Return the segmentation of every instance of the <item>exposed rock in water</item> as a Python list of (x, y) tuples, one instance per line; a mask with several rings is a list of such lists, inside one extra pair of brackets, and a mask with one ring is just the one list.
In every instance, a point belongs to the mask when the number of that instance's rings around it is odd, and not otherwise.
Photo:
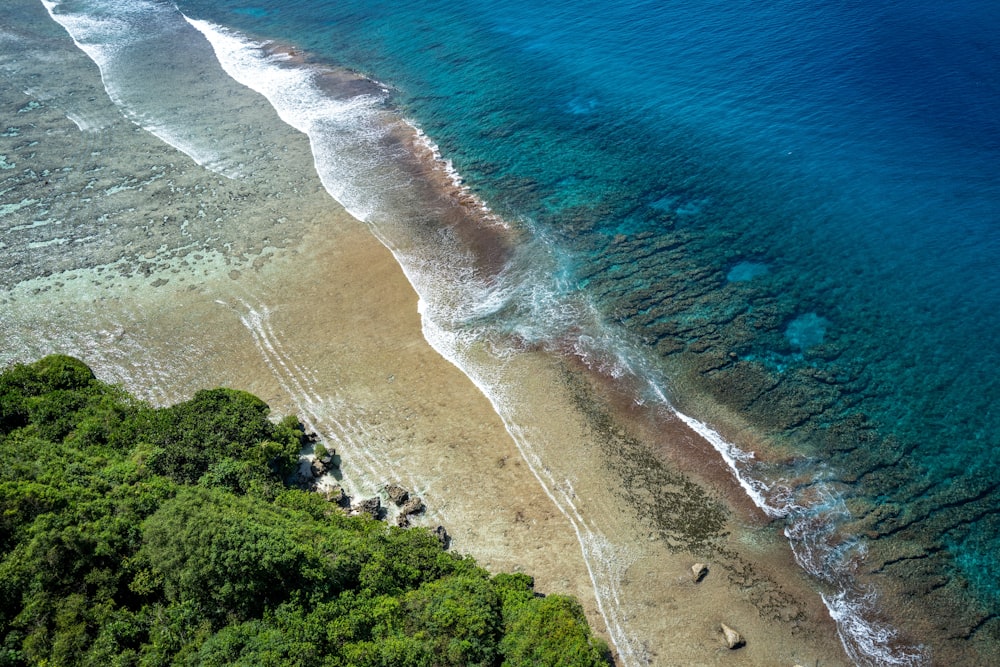
[(695, 584), (701, 582), (707, 575), (709, 570), (707, 564), (699, 562), (692, 565), (691, 570)]
[(741, 634), (724, 623), (721, 626), (721, 630), (724, 636), (726, 644), (729, 649), (736, 649), (745, 645), (745, 641)]
[(321, 493), (328, 502), (341, 503), (345, 497), (343, 490), (338, 484), (321, 489)]
[(447, 550), (450, 545), (450, 537), (444, 527), (439, 525), (432, 532), (438, 539), (442, 545), (443, 548)]
[(425, 510), (425, 506), (421, 498), (417, 496), (412, 496), (403, 505), (400, 510), (401, 514), (405, 516), (421, 513)]
[(320, 477), (324, 475), (326, 471), (326, 467), (321, 461), (317, 460), (313, 460), (310, 465), (310, 471), (313, 477)]
[(355, 515), (367, 514), (378, 520), (381, 515), (381, 502), (379, 496), (374, 497), (360, 501), (352, 506), (350, 514)]
[(390, 500), (397, 506), (401, 506), (406, 503), (409, 497), (409, 492), (398, 484), (390, 484), (386, 486), (386, 492)]
[(404, 514), (399, 514), (396, 518), (396, 525), (401, 528), (409, 528), (411, 524), (410, 523), (409, 516)]

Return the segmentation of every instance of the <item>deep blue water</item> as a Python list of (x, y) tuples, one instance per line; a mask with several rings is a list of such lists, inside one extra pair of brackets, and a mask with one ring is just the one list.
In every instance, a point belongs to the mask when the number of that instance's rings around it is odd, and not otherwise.
[[(873, 562), (901, 581), (943, 576), (945, 585), (905, 587), (907, 594), (972, 595), (970, 625), (1000, 612), (1000, 497), (992, 457), (1000, 439), (1000, 346), (1000, 58), (1000, 6), (991, 1), (751, 2), (744, 0), (673, 2), (472, 2), (307, 1), (178, 0), (185, 14), (297, 45), (323, 60), (355, 69), (393, 87), (395, 104), (433, 138), (473, 190), (505, 217), (522, 222), (559, 249), (570, 289), (592, 297), (604, 317), (661, 362), (680, 408), (696, 410), (701, 396), (735, 409), (771, 436), (776, 448), (822, 462), (855, 518), (844, 528), (869, 539)], [(893, 540), (907, 543), (906, 554), (933, 555), (933, 569), (907, 570), (924, 557), (893, 559)], [(761, 476), (783, 474), (763, 466)]]

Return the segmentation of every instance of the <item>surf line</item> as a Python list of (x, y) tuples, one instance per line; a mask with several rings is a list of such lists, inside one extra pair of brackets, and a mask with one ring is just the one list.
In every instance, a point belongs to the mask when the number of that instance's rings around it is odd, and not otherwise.
[[(915, 667), (929, 663), (929, 659), (922, 647), (900, 646), (894, 651), (889, 646), (898, 634), (896, 630), (869, 617), (874, 607), (875, 591), (858, 589), (850, 584), (852, 577), (845, 567), (830, 572), (831, 559), (826, 558), (832, 551), (828, 545), (824, 551), (823, 537), (834, 533), (836, 516), (849, 518), (850, 514), (841, 498), (817, 479), (821, 494), (828, 499), (817, 507), (799, 505), (789, 496), (782, 496), (785, 504), (777, 505), (768, 500), (767, 495), (771, 488), (745, 473), (741, 468), (753, 459), (753, 453), (743, 451), (728, 441), (708, 425), (677, 410), (666, 397), (661, 389), (651, 382), (654, 393), (679, 419), (711, 445), (726, 463), (735, 479), (759, 509), (774, 518), (786, 518), (785, 533), (796, 561), (809, 574), (836, 587), (837, 592), (830, 595), (821, 592), (820, 596), (837, 628), (838, 636), (845, 651), (856, 664), (874, 667)], [(817, 513), (823, 513), (820, 529), (813, 526), (810, 519), (816, 519)], [(822, 552), (817, 554), (809, 547), (817, 543)], [(811, 534), (805, 534), (807, 523), (812, 529)], [(852, 547), (861, 548), (855, 541)]]

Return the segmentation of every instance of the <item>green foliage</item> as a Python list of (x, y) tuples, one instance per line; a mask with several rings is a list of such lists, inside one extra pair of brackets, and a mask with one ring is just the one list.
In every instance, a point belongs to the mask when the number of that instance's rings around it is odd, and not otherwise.
[(492, 584), (500, 599), (505, 617), (510, 616), (513, 612), (529, 602), (535, 597), (533, 579), (528, 575), (521, 573), (500, 573), (493, 578)]
[(590, 634), (581, 607), (575, 599), (565, 596), (553, 595), (542, 598), (533, 598), (522, 605), (504, 609), (505, 635), (500, 644), (504, 659), (504, 667), (527, 666), (558, 667), (607, 665), (610, 652), (606, 644)]
[(334, 563), (308, 544), (293, 539), (298, 532), (293, 515), (279, 511), (269, 505), (218, 490), (196, 487), (184, 489), (165, 504), (142, 525), (143, 544), (140, 554), (163, 576), (165, 597), (170, 602), (195, 602), (209, 618), (221, 623), (229, 617), (241, 620), (259, 617), (266, 609), (276, 607), (293, 595), (310, 597), (323, 594), (335, 576)]
[(323, 443), (317, 443), (314, 450), (314, 455), (316, 458), (321, 460), (325, 458), (329, 455), (329, 452)]
[(494, 664), (497, 653), (497, 642), (501, 629), (500, 600), (488, 580), (480, 576), (452, 576), (428, 582), (404, 596), (405, 619), (407, 635), (425, 640), (433, 646), (433, 653), (439, 657), (439, 664), (456, 666), (477, 665), (485, 666)]
[(132, 438), (147, 442), (156, 447), (152, 465), (154, 471), (183, 483), (194, 484), (217, 460), (227, 457), (246, 460), (267, 467), (276, 475), (285, 476), (293, 470), (301, 445), (301, 433), (287, 426), (275, 425), (267, 419), (269, 408), (262, 400), (246, 392), (230, 389), (201, 390), (189, 401), (161, 410), (146, 412)]
[(9, 369), (0, 376), (0, 432), (6, 433), (28, 423), (31, 408), (29, 399), (60, 391), (76, 392), (87, 389), (95, 379), (93, 373), (85, 364), (73, 358), (61, 355), (50, 355), (31, 365), (17, 365)]
[(348, 517), (316, 494), (285, 486), (305, 440), (302, 426), (294, 416), (272, 424), (266, 404), (250, 394), (225, 388), (198, 392), (191, 401), (156, 410), (95, 379), (87, 367), (73, 358), (54, 356), (0, 373), (0, 667), (35, 665), (139, 666), (219, 665), (327, 667), (485, 665), (606, 665), (607, 647), (590, 633), (578, 604), (569, 598), (536, 596), (530, 577), (518, 574), (490, 576), (470, 559), (447, 553), (427, 530), (401, 530), (371, 519)]

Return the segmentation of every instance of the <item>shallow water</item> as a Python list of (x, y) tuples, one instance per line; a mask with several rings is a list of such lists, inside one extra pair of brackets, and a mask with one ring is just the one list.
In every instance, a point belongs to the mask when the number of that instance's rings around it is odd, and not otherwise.
[[(996, 643), (1000, 532), (995, 518), (1000, 496), (989, 466), (998, 431), (995, 334), (999, 329), (1000, 182), (994, 169), (1000, 148), (997, 13), (988, 3), (803, 7), (786, 1), (763, 9), (751, 3), (623, 4), (431, 3), (412, 9), (393, 3), (312, 2), (295, 6), (185, 0), (178, 6), (209, 39), (228, 74), (266, 96), (286, 122), (308, 134), (324, 187), (391, 247), (424, 300), (425, 327), (433, 345), (461, 366), (463, 349), (485, 344), (499, 356), (507, 346), (540, 346), (572, 353), (613, 377), (636, 376), (636, 401), (664, 401), (681, 409), (729, 461), (759, 505), (783, 519), (801, 565), (814, 574), (858, 662), (919, 662), (921, 651), (878, 634), (873, 610), (893, 599), (884, 595), (869, 603), (863, 582), (949, 610), (940, 627), (902, 629)], [(63, 0), (52, 11), (101, 68), (109, 94), (129, 118), (227, 178), (275, 148), (238, 141), (242, 128), (209, 129), (225, 122), (225, 95), (165, 101), (173, 84), (144, 76), (149, 50), (179, 34), (191, 48), (169, 52), (182, 72), (209, 57), (208, 47), (166, 2), (129, 3), (129, 22), (140, 8), (163, 22), (142, 19), (149, 41), (125, 42), (115, 30), (94, 31), (79, 17), (120, 16), (124, 5), (114, 0)], [(437, 171), (443, 182), (460, 174), (468, 188), (513, 227), (470, 245), (454, 212), (414, 181), (423, 168), (390, 102), (430, 137), (453, 167)], [(355, 68), (385, 85), (325, 81), (295, 58), (270, 56), (221, 25), (307, 49), (312, 59)], [(757, 450), (752, 459), (728, 441)]]

